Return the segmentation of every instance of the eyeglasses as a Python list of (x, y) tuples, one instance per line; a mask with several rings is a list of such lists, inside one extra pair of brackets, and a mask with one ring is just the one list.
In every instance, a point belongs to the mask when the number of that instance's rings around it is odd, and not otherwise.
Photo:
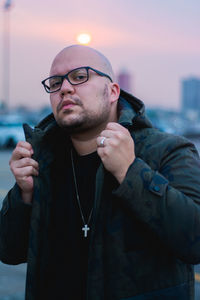
[(101, 76), (106, 77), (112, 82), (112, 80), (110, 76), (102, 72), (92, 68), (88, 66), (84, 67), (80, 67), (72, 70), (66, 74), (64, 75), (56, 75), (49, 77), (41, 82), (43, 85), (47, 93), (52, 93), (56, 92), (60, 90), (64, 79), (65, 79), (72, 85), (77, 85), (82, 84), (88, 81), (89, 79), (89, 70), (91, 70), (95, 72), (97, 74)]

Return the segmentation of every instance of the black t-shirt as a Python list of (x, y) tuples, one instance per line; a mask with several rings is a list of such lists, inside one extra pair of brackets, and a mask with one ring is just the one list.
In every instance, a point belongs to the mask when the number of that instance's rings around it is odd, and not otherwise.
[[(85, 238), (84, 233), (82, 229), (84, 225), (82, 220), (79, 206), (77, 200), (74, 179), (72, 169), (71, 157), (63, 149), (56, 155), (56, 159), (52, 167), (52, 190), (54, 202), (52, 203), (51, 214), (50, 235), (48, 261), (45, 275), (41, 283), (41, 296), (45, 299), (52, 300), (50, 299), (69, 300), (75, 299), (78, 300), (86, 300), (86, 294), (87, 269), (88, 259), (88, 253), (90, 234), (90, 230)], [(96, 152), (83, 156), (79, 156), (73, 149), (73, 157), (76, 177), (79, 196), (83, 214), (87, 224), (90, 228), (91, 223), (87, 223), (94, 201), (96, 173), (98, 167), (100, 163), (100, 159)]]

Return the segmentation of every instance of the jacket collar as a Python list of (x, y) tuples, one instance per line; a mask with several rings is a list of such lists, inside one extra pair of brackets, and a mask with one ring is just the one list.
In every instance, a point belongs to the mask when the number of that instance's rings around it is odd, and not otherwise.
[(145, 113), (145, 107), (143, 102), (137, 98), (121, 89), (119, 100), (119, 120), (118, 122), (122, 125), (128, 128), (133, 127), (136, 129), (141, 128), (151, 128), (152, 126), (151, 122), (150, 121), (147, 117)]

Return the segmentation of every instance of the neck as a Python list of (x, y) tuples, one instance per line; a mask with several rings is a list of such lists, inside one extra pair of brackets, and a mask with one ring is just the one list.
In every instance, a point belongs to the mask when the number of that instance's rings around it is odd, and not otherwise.
[(104, 128), (101, 128), (103, 129), (97, 132), (88, 132), (76, 134), (71, 135), (71, 139), (74, 147), (79, 155), (86, 155), (96, 151), (97, 149), (97, 145), (96, 140), (98, 136), (100, 133)]
[(71, 139), (74, 147), (79, 155), (86, 155), (96, 151), (97, 149), (97, 144), (96, 140), (97, 138), (100, 134), (106, 127), (108, 122), (117, 122), (117, 113), (115, 110), (113, 114), (112, 112), (111, 115), (109, 119), (106, 123), (104, 123), (99, 126), (95, 128), (92, 128), (84, 132), (76, 133), (71, 135)]

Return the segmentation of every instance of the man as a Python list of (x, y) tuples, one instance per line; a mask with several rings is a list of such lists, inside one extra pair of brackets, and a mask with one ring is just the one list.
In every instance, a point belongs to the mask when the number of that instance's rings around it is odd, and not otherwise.
[(72, 300), (86, 299), (90, 300), (193, 299), (194, 275), (192, 265), (200, 262), (200, 164), (197, 152), (192, 144), (184, 138), (163, 133), (153, 127), (145, 116), (143, 102), (121, 90), (114, 80), (112, 68), (108, 60), (100, 52), (88, 47), (75, 45), (65, 48), (57, 55), (52, 64), (49, 77), (42, 82), (50, 97), (53, 113), (46, 118), (33, 130), (24, 124), (26, 142), (19, 142), (12, 154), (10, 167), (16, 179), (16, 183), (5, 199), (1, 210), (0, 229), (0, 258), (4, 263), (11, 264), (28, 263), (26, 289), (26, 299), (68, 299)]

